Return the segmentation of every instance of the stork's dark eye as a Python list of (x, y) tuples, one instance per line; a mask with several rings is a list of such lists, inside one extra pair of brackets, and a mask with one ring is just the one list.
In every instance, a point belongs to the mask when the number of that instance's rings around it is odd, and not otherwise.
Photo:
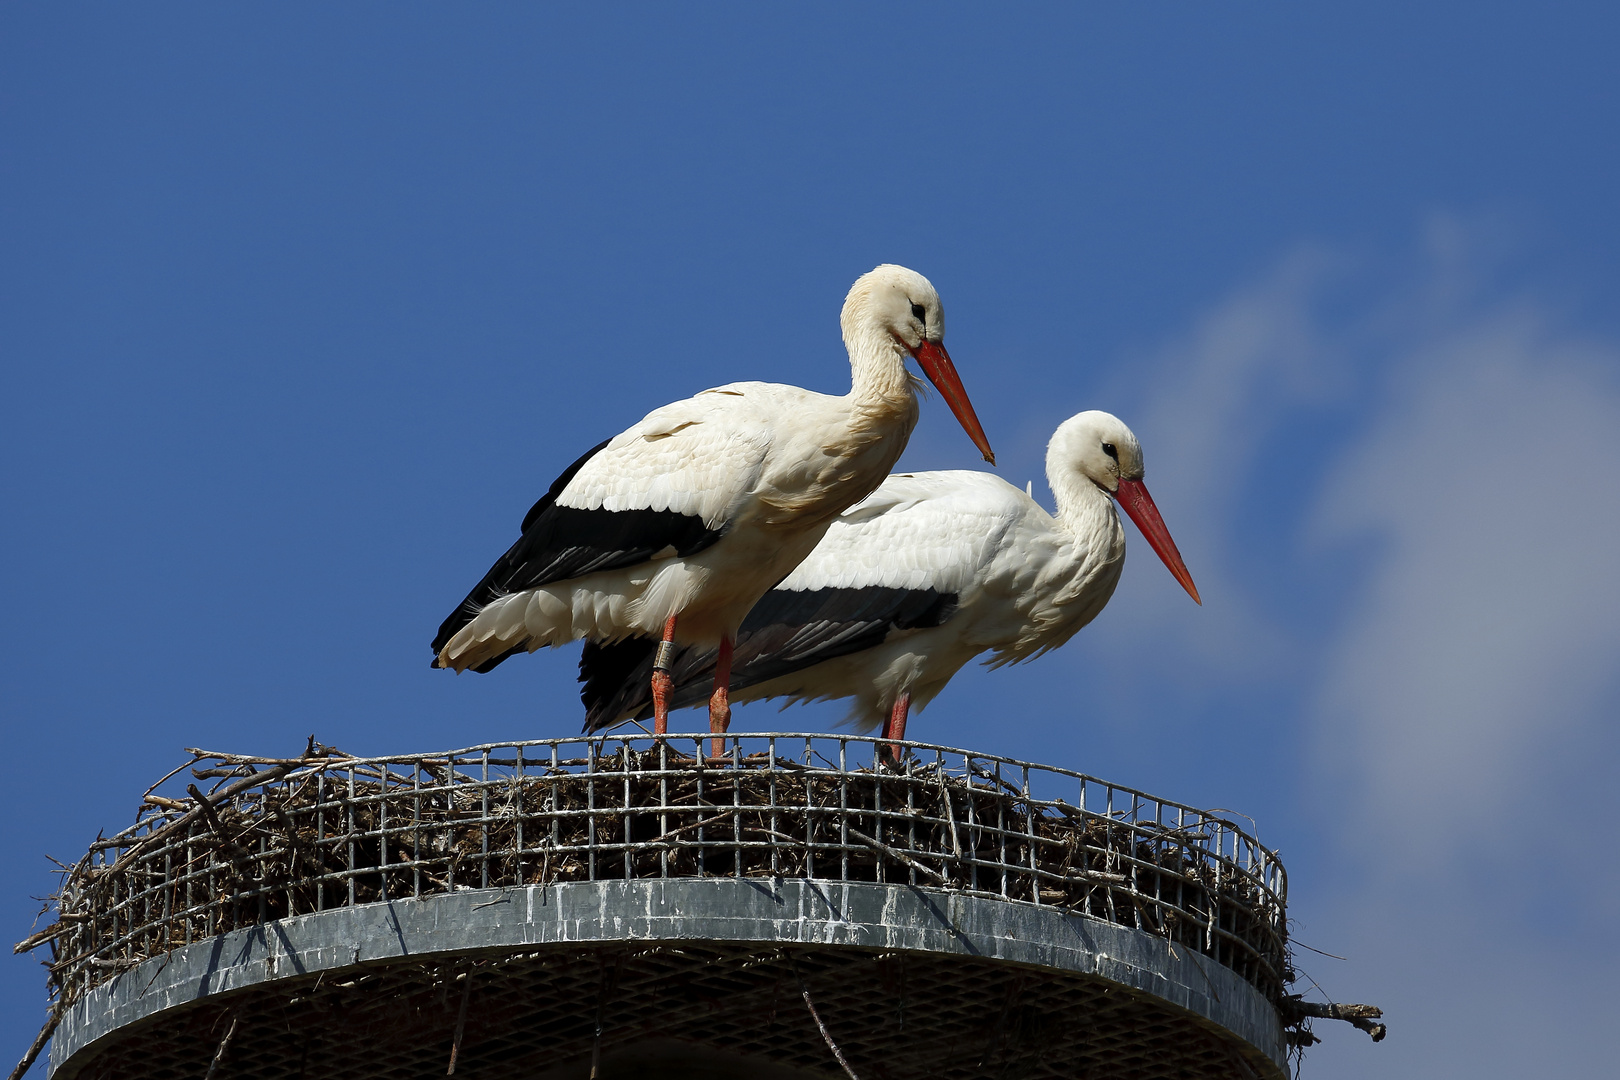
[(1106, 442), (1102, 443), (1102, 449), (1104, 453), (1117, 462), (1118, 458), (1117, 450), (1114, 444)]
[(924, 306), (914, 303), (911, 306), (911, 314), (920, 322), (926, 324), (926, 312)]

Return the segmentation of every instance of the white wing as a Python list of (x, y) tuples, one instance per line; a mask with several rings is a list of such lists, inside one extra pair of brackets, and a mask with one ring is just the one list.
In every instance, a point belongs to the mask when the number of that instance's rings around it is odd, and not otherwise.
[(1035, 505), (1022, 491), (989, 474), (971, 470), (892, 475), (870, 496), (834, 521), (816, 549), (776, 588), (793, 591), (811, 591), (816, 589), (881, 587), (957, 593), (968, 587), (992, 557), (1005, 533)]
[(582, 467), (557, 498), (558, 506), (587, 510), (642, 510), (667, 511), (699, 517), (710, 529), (722, 528), (745, 497), (755, 489), (772, 444), (773, 425), (782, 412), (784, 392), (795, 388), (763, 383), (740, 383), (716, 388), (657, 409), (611, 441)]

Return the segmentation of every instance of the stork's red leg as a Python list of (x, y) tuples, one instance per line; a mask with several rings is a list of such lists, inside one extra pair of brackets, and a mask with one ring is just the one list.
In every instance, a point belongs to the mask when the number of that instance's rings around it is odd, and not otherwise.
[[(722, 637), (717, 657), (714, 688), (710, 703), (710, 733), (725, 733), (728, 729), (731, 712), (728, 699), (734, 641), (729, 637)], [(720, 757), (724, 754), (724, 740), (716, 738), (711, 740), (711, 756)]]
[(657, 650), (651, 682), (654, 710), (654, 733), (660, 735), (667, 734), (667, 719), (672, 682), (669, 672), (674, 658), (675, 648), (673, 637), (678, 616), (672, 615), (667, 619), (662, 640)]
[[(884, 730), (884, 739), (904, 740), (909, 710), (910, 698), (909, 692), (904, 692), (896, 699)], [(891, 742), (886, 748), (888, 759), (898, 764), (901, 758), (901, 748)]]

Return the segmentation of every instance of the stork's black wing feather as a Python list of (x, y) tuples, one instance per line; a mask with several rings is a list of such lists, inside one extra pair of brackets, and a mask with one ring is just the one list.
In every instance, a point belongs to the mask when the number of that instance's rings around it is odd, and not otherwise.
[[(881, 644), (892, 630), (931, 627), (945, 623), (957, 609), (957, 594), (928, 589), (865, 587), (795, 591), (774, 590), (759, 601), (742, 624), (734, 649), (731, 688), (738, 690)], [(580, 661), (581, 698), (586, 708), (585, 731), (601, 730), (631, 716), (644, 720), (651, 712), (650, 678), (657, 643), (647, 639), (634, 638), (606, 645), (587, 642)], [(672, 668), (672, 709), (699, 704), (709, 696), (717, 658), (716, 649), (678, 649)]]
[[(556, 499), (589, 460), (609, 444), (607, 440), (592, 449), (565, 470), (523, 518), (522, 535), (444, 621), (432, 643), (435, 658), (447, 642), (495, 598), (585, 574), (631, 566), (670, 548), (678, 556), (689, 556), (714, 544), (725, 530), (710, 528), (699, 517), (670, 510), (639, 509), (615, 511), (557, 506)], [(513, 653), (509, 652), (473, 669), (482, 672), (490, 670)]]

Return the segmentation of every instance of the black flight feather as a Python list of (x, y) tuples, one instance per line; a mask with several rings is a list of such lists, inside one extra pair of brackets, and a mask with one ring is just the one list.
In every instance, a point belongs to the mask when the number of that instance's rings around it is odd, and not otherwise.
[[(956, 612), (957, 594), (928, 589), (869, 587), (798, 591), (772, 590), (752, 609), (740, 628), (733, 654), (731, 689), (738, 690), (881, 644), (892, 630), (940, 626)], [(631, 638), (608, 644), (587, 642), (580, 660), (581, 699), (586, 709), (586, 732), (608, 728), (626, 716), (644, 720), (652, 714), (650, 681), (657, 642), (644, 638)], [(670, 672), (672, 680), (671, 708), (683, 708), (701, 703), (710, 695), (718, 650), (687, 647), (678, 649)]]
[[(608, 440), (591, 449), (564, 471), (524, 517), (519, 538), (441, 625), (432, 645), (435, 658), (450, 639), (492, 601), (500, 597), (569, 578), (635, 565), (668, 548), (683, 558), (713, 545), (725, 530), (708, 528), (699, 517), (668, 510), (639, 509), (622, 511), (590, 510), (556, 506), (556, 499), (585, 464), (608, 444)], [(474, 671), (487, 672), (523, 648), (519, 647), (477, 666)]]

